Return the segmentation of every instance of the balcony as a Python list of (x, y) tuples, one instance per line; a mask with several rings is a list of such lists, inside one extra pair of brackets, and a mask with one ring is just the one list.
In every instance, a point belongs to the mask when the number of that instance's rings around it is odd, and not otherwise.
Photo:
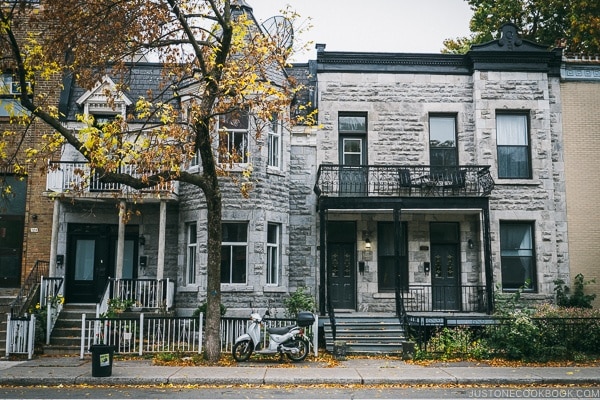
[(489, 166), (465, 165), (452, 167), (401, 165), (391, 165), (387, 166), (371, 165), (352, 166), (344, 165), (322, 164), (319, 168), (314, 191), (318, 196), (337, 197), (486, 197), (490, 195), (494, 187), (494, 181), (490, 173)]
[[(178, 191), (178, 187), (177, 182), (165, 182), (157, 186), (139, 190), (117, 183), (112, 183), (102, 182), (98, 173), (90, 170), (89, 163), (82, 162), (50, 161), (46, 187), (47, 190), (56, 193), (74, 193), (85, 196), (100, 196), (104, 194), (113, 195), (117, 193), (128, 194), (150, 194), (158, 191), (162, 193), (177, 195)], [(121, 167), (118, 172), (128, 174), (134, 177), (141, 177), (142, 175), (136, 172), (136, 165), (126, 165)]]

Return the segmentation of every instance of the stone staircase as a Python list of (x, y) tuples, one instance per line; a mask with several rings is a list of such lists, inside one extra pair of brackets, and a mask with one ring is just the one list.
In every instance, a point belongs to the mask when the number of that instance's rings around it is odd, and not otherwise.
[(6, 338), (7, 316), (10, 312), (10, 305), (19, 293), (19, 288), (0, 288), (0, 357), (4, 357), (4, 350), (6, 347)]
[(59, 355), (79, 354), (81, 342), (81, 318), (84, 313), (89, 317), (95, 317), (96, 308), (96, 304), (64, 304), (63, 308), (53, 330), (50, 340), (50, 345), (44, 345), (44, 354)]
[[(404, 328), (396, 316), (371, 314), (350, 314), (336, 314), (336, 342), (340, 342), (345, 343), (345, 349), (348, 354), (356, 353), (379, 354), (398, 354), (402, 352), (402, 342), (406, 340)], [(334, 343), (330, 321), (328, 317), (321, 317), (324, 321), (324, 332), (327, 351), (333, 351)]]

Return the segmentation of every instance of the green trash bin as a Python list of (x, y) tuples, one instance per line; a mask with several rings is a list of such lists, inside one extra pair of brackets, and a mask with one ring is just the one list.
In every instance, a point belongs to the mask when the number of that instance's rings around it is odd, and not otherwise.
[(111, 376), (112, 370), (114, 347), (112, 346), (100, 344), (96, 344), (89, 347), (92, 355), (92, 377), (106, 377)]

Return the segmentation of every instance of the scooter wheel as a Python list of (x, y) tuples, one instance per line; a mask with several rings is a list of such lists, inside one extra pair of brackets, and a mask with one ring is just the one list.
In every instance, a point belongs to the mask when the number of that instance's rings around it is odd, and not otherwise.
[(295, 347), (299, 350), (296, 354), (286, 353), (286, 355), (291, 361), (295, 362), (299, 362), (304, 360), (307, 356), (309, 352), (309, 344), (308, 340), (302, 338), (293, 340), (291, 344), (287, 345), (286, 343), (286, 347)]
[(233, 345), (232, 352), (233, 357), (236, 361), (241, 362), (247, 361), (250, 357), (254, 349), (254, 345), (251, 340), (244, 340), (237, 342)]

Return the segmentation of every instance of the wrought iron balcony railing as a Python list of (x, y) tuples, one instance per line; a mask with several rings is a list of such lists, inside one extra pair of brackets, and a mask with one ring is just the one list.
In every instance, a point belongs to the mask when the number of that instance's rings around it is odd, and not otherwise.
[[(97, 193), (106, 192), (115, 192), (136, 193), (143, 192), (162, 191), (177, 194), (177, 182), (165, 182), (157, 186), (141, 190), (134, 189), (118, 183), (110, 183), (102, 182), (98, 173), (91, 171), (88, 162), (51, 161), (49, 164), (49, 170), (47, 176), (47, 190), (60, 193), (69, 192)], [(123, 165), (118, 172), (129, 174), (134, 177), (142, 177), (135, 169), (135, 165)]]
[(402, 165), (390, 165), (386, 166), (372, 165), (350, 166), (344, 165), (322, 164), (319, 168), (314, 191), (319, 196), (342, 197), (472, 197), (489, 196), (494, 187), (494, 181), (490, 173), (489, 166), (463, 165), (450, 167)]

